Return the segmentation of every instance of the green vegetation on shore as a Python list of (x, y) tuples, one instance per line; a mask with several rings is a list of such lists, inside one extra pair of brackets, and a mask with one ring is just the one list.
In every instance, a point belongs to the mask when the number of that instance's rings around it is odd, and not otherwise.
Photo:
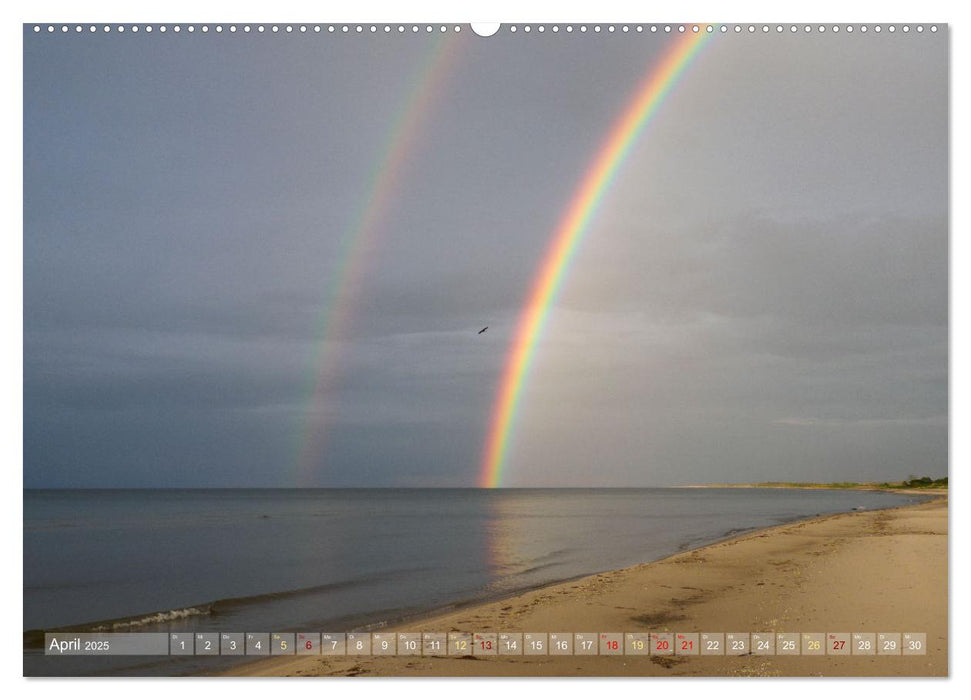
[(939, 479), (932, 479), (926, 476), (921, 477), (911, 477), (909, 480), (897, 483), (882, 483), (878, 485), (880, 488), (903, 489), (919, 489), (923, 488), (944, 489), (948, 489), (948, 477), (944, 477)]
[(709, 484), (703, 485), (709, 487), (742, 488), (788, 488), (865, 490), (882, 489), (948, 489), (948, 477), (933, 479), (927, 476), (917, 477), (911, 476), (908, 480), (897, 482), (831, 482), (827, 483), (805, 482), (765, 482), (738, 484)]

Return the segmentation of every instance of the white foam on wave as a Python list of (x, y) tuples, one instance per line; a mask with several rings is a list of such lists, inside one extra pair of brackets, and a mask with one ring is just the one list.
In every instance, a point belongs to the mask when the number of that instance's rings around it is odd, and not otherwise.
[(156, 613), (135, 619), (111, 622), (91, 629), (94, 631), (103, 631), (130, 628), (134, 628), (154, 624), (159, 624), (195, 616), (207, 615), (211, 614), (208, 608), (201, 608), (191, 607), (189, 608), (179, 609)]

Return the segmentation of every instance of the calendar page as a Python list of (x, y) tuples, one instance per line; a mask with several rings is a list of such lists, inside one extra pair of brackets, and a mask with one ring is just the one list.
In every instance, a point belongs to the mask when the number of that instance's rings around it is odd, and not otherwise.
[(632, 21), (652, 10), (641, 6), (624, 22), (161, 22), (28, 22), (23, 25), (23, 676), (604, 677), (947, 677), (948, 667), (949, 25), (934, 22), (770, 23)]

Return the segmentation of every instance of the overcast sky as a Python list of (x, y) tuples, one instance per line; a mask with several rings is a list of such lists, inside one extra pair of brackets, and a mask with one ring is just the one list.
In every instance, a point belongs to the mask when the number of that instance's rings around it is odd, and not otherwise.
[[(440, 36), (35, 34), (24, 30), (24, 477), (25, 486), (475, 486), (499, 379), (522, 305), (552, 232), (608, 129), (671, 39), (644, 33), (473, 36), (466, 28), (453, 42), (401, 151), (406, 155), (363, 260), (347, 324), (323, 339), (320, 324), (339, 271), (342, 241), (356, 220), (391, 132)], [(927, 34), (772, 34), (716, 36), (684, 73), (615, 180), (575, 257), (535, 357), (510, 448), (508, 486), (658, 486), (716, 481), (789, 480), (881, 480), (947, 472), (947, 37)], [(310, 410), (322, 339), (335, 361), (335, 377), (324, 387), (325, 410)], [(298, 464), (308, 436), (321, 435), (312, 465)]]

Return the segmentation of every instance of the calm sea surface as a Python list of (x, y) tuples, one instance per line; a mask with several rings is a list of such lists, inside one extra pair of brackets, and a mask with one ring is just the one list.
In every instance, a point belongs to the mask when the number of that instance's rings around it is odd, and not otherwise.
[[(652, 560), (739, 532), (823, 513), (894, 506), (922, 500), (915, 496), (862, 491), (755, 489), (535, 489), (522, 490), (420, 489), (303, 490), (174, 490), (24, 491), (24, 631), (70, 626), (115, 628), (119, 631), (342, 631), (379, 625), (451, 605), (487, 599), (547, 583)], [(96, 669), (91, 659), (49, 659), (25, 653), (25, 673), (79, 673)], [(127, 670), (136, 673), (168, 673), (194, 670), (189, 663), (167, 660)]]

